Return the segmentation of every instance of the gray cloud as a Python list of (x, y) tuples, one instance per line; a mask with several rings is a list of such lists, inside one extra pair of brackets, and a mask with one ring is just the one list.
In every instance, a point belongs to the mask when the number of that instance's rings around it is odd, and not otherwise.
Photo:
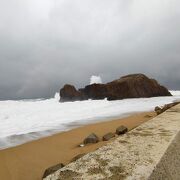
[(179, 38), (180, 26), (180, 13), (179, 9), (180, 3), (178, 0), (153, 0), (149, 1), (139, 0), (101, 0), (97, 1), (93, 0), (65, 0), (29, 0), (25, 1), (21, 0), (0, 0), (0, 99), (32, 98), (49, 97), (54, 95), (64, 83), (71, 83), (81, 87), (88, 83), (91, 75), (100, 75), (105, 83), (126, 74), (140, 72), (157, 79), (162, 84), (166, 86), (170, 89), (180, 89), (180, 73), (179, 69), (180, 65), (180, 42)]

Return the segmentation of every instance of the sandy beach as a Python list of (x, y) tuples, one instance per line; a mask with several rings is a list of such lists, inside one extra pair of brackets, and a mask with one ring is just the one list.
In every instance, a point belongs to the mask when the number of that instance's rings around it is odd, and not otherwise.
[(79, 154), (86, 153), (93, 151), (107, 143), (102, 141), (96, 144), (88, 145), (84, 147), (77, 147), (83, 140), (86, 136), (93, 132), (97, 134), (101, 139), (104, 134), (111, 132), (115, 132), (115, 130), (118, 126), (123, 125), (127, 126), (129, 130), (133, 129), (142, 123), (147, 121), (155, 116), (155, 112), (146, 112), (144, 113), (135, 114), (127, 118), (111, 120), (94, 124), (88, 125), (71, 130), (66, 132), (62, 132), (49, 137), (44, 138), (37, 140), (18, 146), (0, 151), (0, 179), (5, 180), (40, 180), (46, 168), (59, 163), (68, 164), (72, 159), (74, 157)]

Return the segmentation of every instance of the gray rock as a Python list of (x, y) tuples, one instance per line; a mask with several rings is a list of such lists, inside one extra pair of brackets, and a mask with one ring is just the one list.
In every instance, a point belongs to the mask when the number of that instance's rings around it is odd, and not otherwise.
[(51, 174), (64, 167), (64, 164), (60, 163), (56, 165), (48, 168), (49, 169), (46, 169), (43, 175), (43, 179), (44, 178)]
[(158, 115), (162, 113), (164, 111), (160, 110), (157, 110), (156, 113)]
[(156, 112), (162, 109), (158, 106), (156, 106), (154, 110)]
[(99, 142), (99, 139), (97, 135), (93, 133), (91, 134), (87, 137), (84, 139), (84, 144), (92, 143), (96, 143)]
[(160, 114), (163, 112), (163, 109), (158, 106), (156, 106), (154, 110), (158, 116)]
[(118, 127), (116, 130), (116, 134), (118, 135), (125, 134), (128, 130), (128, 128), (122, 125), (123, 126)]
[(115, 134), (111, 132), (106, 134), (105, 134), (102, 139), (104, 140), (102, 141), (107, 141), (116, 136), (115, 135)]
[(174, 102), (172, 103), (166, 104), (161, 108), (157, 106), (156, 108), (155, 106), (155, 111), (157, 114), (158, 115), (164, 112), (174, 106), (180, 103), (178, 102)]

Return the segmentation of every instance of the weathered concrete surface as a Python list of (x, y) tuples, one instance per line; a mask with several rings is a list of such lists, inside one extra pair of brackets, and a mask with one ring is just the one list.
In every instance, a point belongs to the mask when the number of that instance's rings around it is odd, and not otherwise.
[(124, 135), (119, 137), (114, 141), (99, 149), (94, 152), (88, 154), (77, 160), (77, 161), (66, 166), (60, 170), (49, 176), (44, 180), (63, 180), (80, 179), (91, 180), (95, 179), (114, 180), (124, 179), (131, 180), (179, 180), (180, 178), (180, 105), (177, 105), (151, 120), (143, 124), (135, 129)]

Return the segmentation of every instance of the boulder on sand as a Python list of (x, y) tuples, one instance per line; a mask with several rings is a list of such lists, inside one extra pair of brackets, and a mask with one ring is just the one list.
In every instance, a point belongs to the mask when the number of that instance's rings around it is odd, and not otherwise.
[(128, 128), (122, 125), (116, 129), (116, 134), (118, 135), (125, 134), (128, 130)]
[(148, 77), (143, 74), (133, 74), (125, 76), (124, 76), (119, 79), (113, 81), (106, 84), (95, 84), (89, 85), (84, 88), (77, 90), (74, 86), (70, 85), (65, 85), (60, 91), (60, 97), (61, 97), (60, 101), (74, 101), (78, 100), (95, 99), (102, 99), (106, 98), (109, 100), (115, 100), (129, 98), (151, 97), (162, 96), (171, 96), (171, 93), (164, 87), (159, 84), (156, 80), (148, 78)]
[(64, 167), (64, 164), (60, 163), (56, 165), (48, 168), (49, 169), (46, 169), (43, 175), (43, 179), (44, 178), (51, 174)]
[(83, 144), (95, 143), (99, 142), (99, 139), (97, 135), (93, 133), (89, 135), (89, 136), (85, 138), (83, 142), (85, 143)]
[(160, 110), (162, 109), (158, 106), (156, 106), (154, 110), (155, 112)]
[(158, 106), (156, 106), (154, 110), (156, 113), (158, 115), (162, 113), (162, 109)]
[(157, 114), (158, 115), (164, 112), (170, 108), (180, 103), (180, 102), (174, 102), (172, 103), (166, 104), (161, 108), (157, 106), (155, 108), (155, 110), (154, 110)]
[(105, 134), (102, 139), (104, 140), (102, 141), (107, 141), (116, 136), (115, 135), (115, 134), (111, 132), (106, 134)]

